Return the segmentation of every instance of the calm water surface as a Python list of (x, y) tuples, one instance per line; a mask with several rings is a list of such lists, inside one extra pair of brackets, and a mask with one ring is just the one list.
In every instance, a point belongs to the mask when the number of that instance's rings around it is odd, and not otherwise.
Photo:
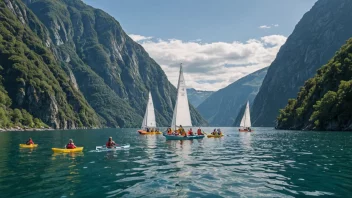
[[(208, 139), (189, 141), (166, 141), (162, 135), (154, 136), (144, 136), (138, 135), (135, 129), (74, 130), (70, 131), (26, 132), (10, 132), (0, 133), (0, 197), (183, 197), (291, 197), (314, 196), (330, 196), (345, 197), (352, 196), (352, 133), (305, 132), (277, 131), (267, 128), (258, 128), (252, 133), (238, 133), (235, 128), (222, 128), (226, 136), (220, 139)], [(109, 136), (113, 137), (117, 143), (131, 143), (131, 149), (112, 152), (90, 152), (98, 145), (104, 144)], [(73, 138), (76, 144), (84, 146), (84, 152), (71, 154), (55, 154), (51, 151), (51, 147), (63, 147), (69, 138)], [(40, 146), (35, 149), (19, 149), (18, 144), (23, 143), (30, 136)]]

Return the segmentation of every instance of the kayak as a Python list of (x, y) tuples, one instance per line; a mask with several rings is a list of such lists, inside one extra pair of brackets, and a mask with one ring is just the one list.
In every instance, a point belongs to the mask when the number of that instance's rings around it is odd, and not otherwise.
[(31, 145), (24, 144), (20, 144), (18, 145), (22, 148), (34, 148), (38, 146), (38, 144), (29, 144)]
[(178, 136), (174, 135), (172, 135), (162, 134), (165, 136), (166, 140), (187, 140), (198, 139), (202, 139), (206, 136), (202, 135), (186, 136), (176, 135)]
[(65, 153), (76, 152), (82, 152), (84, 147), (77, 147), (74, 149), (68, 149), (64, 148), (66, 149), (60, 148), (52, 148), (52, 151), (55, 152), (61, 152)]
[(219, 135), (213, 135), (211, 134), (206, 136), (209, 138), (219, 138), (225, 136), (223, 134)]
[(144, 130), (138, 130), (138, 133), (142, 135), (151, 135), (162, 134), (162, 132), (148, 132)]
[(130, 144), (124, 144), (126, 145), (117, 146), (111, 147), (113, 148), (108, 148), (105, 146), (96, 146), (96, 150), (99, 151), (113, 151), (117, 150), (130, 148)]

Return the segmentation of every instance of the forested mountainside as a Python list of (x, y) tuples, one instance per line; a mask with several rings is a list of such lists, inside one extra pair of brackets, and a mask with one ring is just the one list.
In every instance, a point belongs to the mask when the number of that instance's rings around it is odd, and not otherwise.
[[(152, 93), (156, 110), (156, 117), (159, 126), (168, 126), (171, 122), (172, 111), (176, 96), (176, 89), (170, 83), (160, 67), (146, 52), (141, 46), (129, 38), (115, 19), (102, 11), (88, 6), (79, 0), (16, 0), (4, 0), (1, 5), (1, 13), (6, 20), (1, 20), (4, 31), (1, 35), (7, 43), (3, 44), (8, 53), (1, 52), (2, 59), (0, 63), (3, 67), (2, 74), (8, 74), (3, 81), (4, 88), (12, 102), (10, 108), (22, 108), (49, 125), (58, 128), (95, 127), (139, 127), (142, 120), (148, 96), (148, 90)], [(195, 125), (202, 125), (207, 123), (192, 106), (191, 108), (192, 120)], [(8, 47), (14, 43), (27, 49), (17, 51)], [(9, 57), (23, 55), (22, 60)], [(8, 37), (5, 30), (10, 31), (12, 38)]]
[(280, 129), (287, 129), (322, 130), (352, 130), (352, 37), (336, 54), (328, 63), (318, 70), (316, 75), (305, 82), (305, 83), (298, 94), (297, 99), (290, 99), (286, 107), (279, 112), (277, 128)]
[(208, 121), (211, 126), (233, 126), (236, 118), (242, 105), (249, 101), (250, 105), (258, 92), (267, 71), (267, 68), (263, 68), (242, 78), (238, 80), (226, 87), (214, 93), (203, 102), (197, 108), (203, 117)]
[(197, 90), (193, 88), (189, 88), (188, 90), (187, 88), (187, 93), (189, 101), (194, 107), (197, 107), (206, 99), (214, 92), (212, 91), (205, 91)]
[(335, 52), (341, 47), (352, 34), (352, 28), (351, 24), (352, 18), (352, 0), (319, 0), (308, 13), (307, 12), (296, 26), (293, 32), (289, 37), (286, 42), (281, 48), (276, 58), (269, 68), (260, 90), (255, 99), (251, 111), (252, 121), (254, 126), (275, 126), (275, 122), (280, 109), (285, 107), (289, 98), (295, 98), (301, 86), (303, 86), (305, 81), (314, 76), (317, 70), (329, 60), (333, 57)]
[[(98, 117), (86, 101), (81, 93), (75, 89), (68, 76), (62, 69), (50, 50), (45, 45), (42, 41), (47, 36), (47, 32), (34, 15), (20, 2), (6, 0), (0, 2), (0, 61), (1, 69), (0, 73), (1, 77), (1, 101), (2, 127), (9, 127), (21, 124), (28, 126), (41, 125), (37, 118), (32, 124), (30, 118), (22, 118), (23, 116), (28, 117), (33, 116), (40, 119), (49, 125), (58, 128), (72, 128), (85, 126), (90, 127), (94, 127), (101, 126)], [(35, 32), (30, 29), (35, 29)]]

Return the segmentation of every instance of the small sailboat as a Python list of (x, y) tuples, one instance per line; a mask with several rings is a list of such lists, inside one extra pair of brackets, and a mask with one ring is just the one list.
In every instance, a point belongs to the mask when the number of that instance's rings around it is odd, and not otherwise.
[[(181, 134), (181, 130), (185, 130), (185, 127), (190, 128), (192, 127), (192, 123), (191, 119), (189, 106), (186, 88), (185, 81), (183, 74), (182, 63), (180, 66), (180, 70), (177, 89), (177, 96), (175, 106), (174, 108), (172, 121), (171, 126), (176, 133), (180, 134), (180, 135), (175, 135), (164, 134), (167, 140), (180, 140), (195, 139), (199, 139), (204, 138), (204, 135), (199, 135), (185, 136), (181, 135)], [(183, 127), (178, 129), (176, 128), (180, 126), (182, 126)]]
[(141, 128), (142, 129), (137, 131), (141, 134), (162, 134), (162, 132), (157, 131), (156, 127), (156, 123), (154, 107), (152, 97), (150, 91), (149, 94), (148, 101), (144, 117)]
[(251, 123), (250, 114), (249, 101), (247, 101), (246, 108), (240, 124), (239, 132), (251, 132), (254, 130), (252, 129), (251, 128)]

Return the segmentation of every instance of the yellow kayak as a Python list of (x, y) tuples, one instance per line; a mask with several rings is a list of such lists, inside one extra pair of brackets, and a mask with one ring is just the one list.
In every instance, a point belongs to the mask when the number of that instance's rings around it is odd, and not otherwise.
[(223, 134), (219, 135), (213, 135), (211, 134), (206, 136), (209, 138), (219, 138), (225, 136)]
[(55, 152), (61, 152), (66, 153), (75, 152), (79, 152), (83, 151), (83, 148), (85, 147), (77, 147), (74, 149), (70, 149), (56, 148), (52, 148), (52, 151)]
[(20, 144), (18, 145), (22, 148), (34, 148), (38, 146), (38, 144), (29, 144), (31, 145), (24, 144)]
[(159, 132), (148, 132), (144, 130), (138, 130), (138, 133), (142, 135), (151, 135), (162, 134), (162, 132), (157, 131)]

